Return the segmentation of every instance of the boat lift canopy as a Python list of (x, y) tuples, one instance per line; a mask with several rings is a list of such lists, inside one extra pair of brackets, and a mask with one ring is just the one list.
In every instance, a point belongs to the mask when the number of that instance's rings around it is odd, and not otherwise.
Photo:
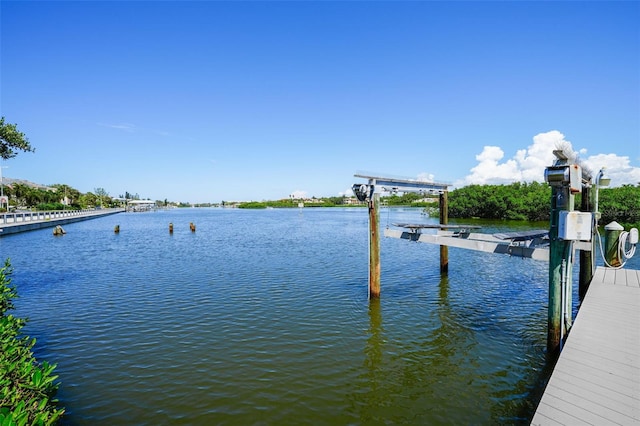
[(373, 186), (374, 192), (401, 192), (408, 193), (406, 192), (439, 194), (447, 191), (449, 184), (443, 183), (438, 183), (425, 181), (399, 178), (374, 176), (367, 174), (355, 174), (354, 177), (368, 179), (369, 186)]

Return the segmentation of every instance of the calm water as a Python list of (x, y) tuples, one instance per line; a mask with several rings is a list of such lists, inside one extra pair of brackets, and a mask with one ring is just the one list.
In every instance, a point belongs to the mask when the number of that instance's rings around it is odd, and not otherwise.
[[(67, 410), (66, 424), (120, 424), (465, 424), (528, 423), (546, 376), (547, 263), (450, 248), (449, 278), (439, 276), (438, 246), (382, 238), (382, 299), (369, 302), (367, 295), (368, 264), (367, 219), (366, 209), (304, 209), (279, 210), (187, 209), (150, 213), (127, 213), (67, 225), (64, 237), (53, 237), (50, 229), (1, 237), (0, 256), (11, 258), (19, 294), (16, 314), (31, 319), (24, 332), (37, 338), (36, 356), (57, 363), (61, 386), (58, 397)], [(382, 211), (381, 223), (425, 220), (417, 209)], [(189, 232), (189, 221), (197, 225), (197, 233)], [(168, 222), (174, 223), (175, 233), (169, 236)], [(112, 232), (117, 223), (121, 234)]]

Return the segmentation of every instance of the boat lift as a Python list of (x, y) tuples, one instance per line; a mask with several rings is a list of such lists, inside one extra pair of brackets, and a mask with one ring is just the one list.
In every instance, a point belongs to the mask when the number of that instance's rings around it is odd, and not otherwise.
[[(470, 232), (481, 227), (480, 226), (468, 225), (442, 225), (393, 223), (404, 230), (392, 229), (386, 229), (383, 234), (387, 237), (405, 239), (418, 242), (437, 244), (452, 247), (499, 254), (506, 254), (512, 256), (530, 258), (535, 260), (548, 261), (549, 257), (549, 247), (548, 230), (537, 230), (507, 233), (499, 233), (491, 234)], [(422, 229), (436, 229), (437, 233), (423, 233)]]
[[(359, 201), (368, 203), (369, 211), (369, 297), (380, 297), (380, 236), (379, 213), (381, 193), (408, 192), (439, 196), (439, 224), (394, 223), (393, 226), (401, 229), (387, 227), (382, 234), (387, 237), (440, 245), (440, 273), (448, 273), (448, 247), (451, 247), (530, 258), (543, 261), (549, 261), (549, 242), (547, 230), (539, 230), (510, 233), (486, 234), (474, 232), (482, 227), (476, 225), (448, 224), (448, 184), (416, 180), (376, 176), (369, 174), (356, 174), (353, 176), (369, 180), (366, 184), (353, 184), (352, 189)], [(422, 232), (426, 230), (437, 230), (434, 232)], [(584, 249), (590, 249), (590, 245), (585, 245)]]
[[(368, 204), (369, 224), (369, 298), (376, 298), (380, 296), (380, 228), (379, 224), (380, 194), (384, 192), (392, 193), (399, 192), (407, 192), (438, 195), (440, 208), (440, 225), (448, 224), (447, 197), (449, 184), (398, 178), (374, 176), (370, 174), (354, 174), (355, 177), (367, 179), (367, 184), (357, 183), (353, 185), (352, 189), (358, 200)], [(440, 250), (440, 271), (445, 273), (448, 269), (448, 247), (441, 245)]]
[[(448, 184), (356, 174), (355, 177), (368, 179), (368, 184), (353, 184), (352, 189), (360, 202), (368, 202), (369, 212), (369, 298), (380, 297), (380, 273), (379, 208), (381, 192), (414, 192), (439, 195), (439, 224), (395, 223), (396, 229), (385, 229), (384, 236), (440, 245), (440, 272), (446, 274), (448, 270), (448, 246), (523, 257), (549, 262), (548, 351), (553, 354), (560, 350), (572, 323), (572, 270), (576, 252), (580, 252), (579, 296), (583, 298), (595, 271), (595, 245), (600, 214), (598, 210), (598, 189), (609, 184), (601, 169), (594, 182), (590, 172), (584, 169), (561, 150), (554, 150), (555, 162), (546, 168), (544, 176), (552, 191), (549, 230), (537, 230), (521, 232), (485, 234), (472, 232), (477, 226), (448, 224)], [(623, 267), (625, 259), (630, 258), (635, 252), (635, 247), (639, 242), (639, 232), (635, 228), (626, 233), (621, 226), (613, 222), (605, 227), (605, 249), (601, 249), (607, 266), (611, 268)], [(574, 194), (582, 192), (580, 212), (575, 209)], [(437, 233), (425, 233), (424, 229), (435, 229)], [(592, 192), (595, 197), (595, 203), (590, 203)]]

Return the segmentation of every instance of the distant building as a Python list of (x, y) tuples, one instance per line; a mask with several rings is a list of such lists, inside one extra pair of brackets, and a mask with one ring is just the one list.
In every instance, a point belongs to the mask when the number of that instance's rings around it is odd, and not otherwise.
[(361, 202), (355, 197), (345, 197), (343, 203), (346, 205), (356, 205), (365, 204)]
[(135, 212), (155, 210), (156, 206), (156, 202), (151, 200), (128, 200), (126, 210)]

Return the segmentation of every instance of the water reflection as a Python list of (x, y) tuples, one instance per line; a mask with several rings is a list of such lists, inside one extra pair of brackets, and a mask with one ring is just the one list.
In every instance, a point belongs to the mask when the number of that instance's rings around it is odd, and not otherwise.
[[(480, 298), (461, 303), (458, 285), (453, 297), (449, 275), (441, 275), (431, 298), (416, 301), (422, 311), (415, 315), (412, 329), (404, 334), (402, 339), (395, 338), (395, 299), (370, 299), (368, 309), (368, 324), (363, 366), (358, 386), (350, 397), (362, 424), (384, 424), (390, 422), (401, 424), (526, 424), (534, 409), (541, 387), (535, 384), (543, 382), (549, 371), (540, 367), (544, 365), (543, 346), (536, 350), (533, 342), (512, 333), (501, 324), (477, 324), (477, 317), (487, 309)], [(424, 282), (423, 289), (427, 294), (433, 287), (433, 282)], [(383, 310), (389, 310), (388, 325), (383, 320)], [(413, 310), (414, 306), (408, 305), (404, 309)]]
[(442, 276), (438, 284), (438, 299), (423, 306), (429, 311), (424, 313), (429, 320), (423, 322), (400, 341), (385, 332), (382, 311), (385, 303), (378, 299), (370, 299), (368, 310), (369, 325), (364, 353), (364, 369), (360, 379), (361, 390), (352, 394), (353, 401), (359, 408), (359, 419), (363, 424), (395, 422), (400, 424), (458, 422), (478, 421), (478, 414), (461, 408), (461, 404), (469, 406), (477, 403), (477, 395), (473, 392), (466, 392), (466, 383), (475, 365), (471, 355), (476, 344), (471, 330), (463, 326), (464, 322), (452, 309), (449, 298), (449, 281), (447, 276)]
[(386, 393), (384, 390), (386, 381), (384, 363), (384, 331), (382, 325), (382, 315), (380, 298), (370, 298), (368, 312), (369, 320), (369, 327), (367, 331), (368, 335), (364, 351), (365, 355), (364, 368), (365, 381), (367, 392), (357, 395), (361, 398), (360, 421), (364, 423), (368, 422), (374, 418), (376, 410), (385, 405)]
[[(69, 424), (158, 424), (176, 423), (203, 424), (307, 423), (324, 424), (513, 424), (526, 417), (534, 387), (543, 375), (546, 321), (547, 268), (532, 261), (451, 249), (449, 276), (438, 275), (438, 246), (383, 239), (383, 298), (366, 301), (367, 255), (367, 216), (365, 210), (345, 209), (246, 211), (182, 209), (174, 212), (122, 215), (120, 235), (113, 235), (113, 218), (73, 224), (64, 239), (52, 239), (49, 232), (2, 237), (0, 247), (15, 263), (15, 281), (21, 293), (18, 314), (29, 317), (28, 333), (38, 339), (38, 357), (58, 363), (62, 386), (58, 396), (69, 411)], [(419, 211), (402, 210), (392, 221), (414, 222)], [(167, 222), (176, 224), (174, 236), (167, 233)], [(197, 233), (190, 233), (187, 224), (197, 222)]]

